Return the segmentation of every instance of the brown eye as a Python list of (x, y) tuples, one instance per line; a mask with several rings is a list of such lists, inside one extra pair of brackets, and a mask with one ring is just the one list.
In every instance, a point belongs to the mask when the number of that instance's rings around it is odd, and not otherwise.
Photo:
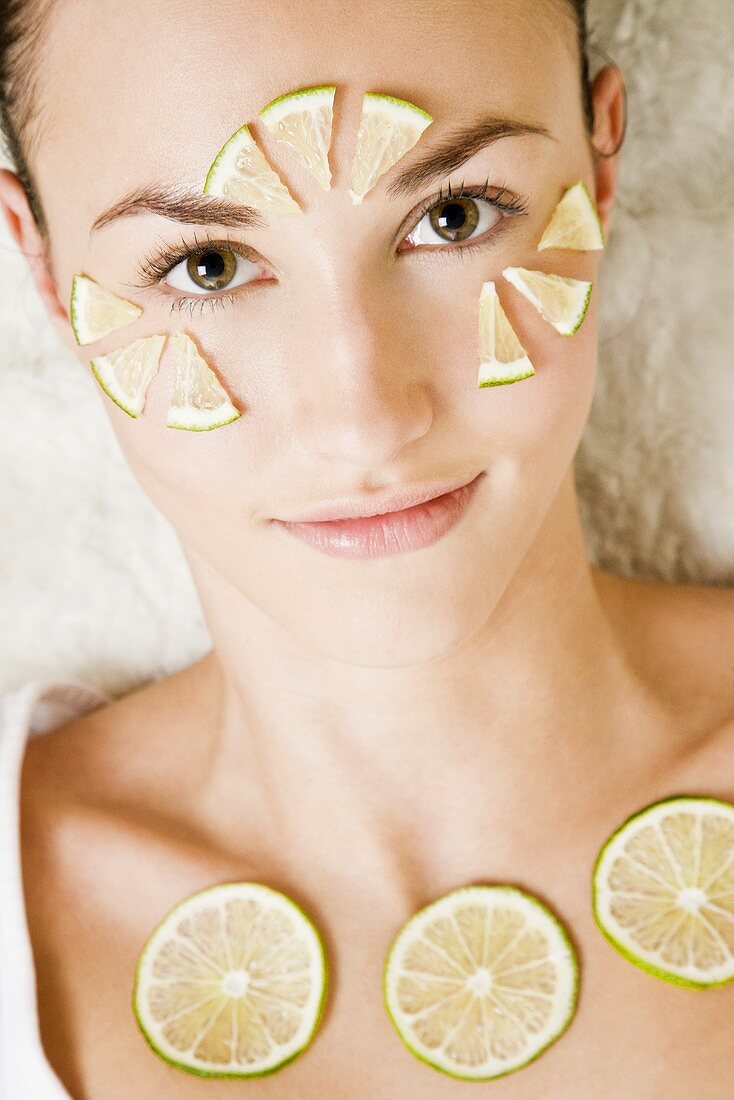
[(192, 253), (187, 260), (187, 273), (196, 285), (203, 289), (214, 290), (224, 289), (231, 281), (237, 268), (237, 257), (230, 250), (215, 248), (209, 248), (205, 251), (200, 253)]
[(450, 241), (464, 240), (473, 232), (479, 221), (479, 215), (475, 201), (470, 198), (457, 198), (442, 202), (431, 209), (428, 214), (432, 228), (444, 239)]

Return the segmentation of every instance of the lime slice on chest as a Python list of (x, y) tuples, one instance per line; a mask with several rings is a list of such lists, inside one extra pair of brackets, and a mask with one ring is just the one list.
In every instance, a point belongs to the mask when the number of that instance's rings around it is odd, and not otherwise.
[(241, 415), (209, 366), (199, 353), (193, 340), (185, 333), (179, 332), (173, 338), (176, 356), (173, 391), (167, 418), (167, 427), (188, 430), (210, 430), (232, 422)]
[(416, 144), (423, 132), (433, 121), (433, 117), (413, 103), (389, 95), (368, 92), (364, 94), (362, 110), (351, 171), (351, 187), (349, 194), (354, 204), (360, 204), (365, 194), (375, 185), (376, 181)]
[(580, 181), (567, 190), (555, 210), (538, 246), (539, 251), (551, 248), (585, 251), (603, 250), (605, 246), (603, 228), (596, 206), (584, 181)]
[(101, 387), (115, 403), (132, 417), (137, 417), (143, 410), (149, 386), (159, 366), (160, 357), (166, 338), (161, 334), (140, 339), (121, 349), (91, 359), (90, 366)]
[(93, 280), (86, 276), (75, 274), (73, 278), (70, 299), (70, 321), (78, 345), (85, 345), (96, 341), (108, 334), (135, 321), (144, 311), (133, 303), (119, 297), (102, 287)]
[(607, 940), (633, 964), (668, 982), (702, 988), (734, 981), (734, 805), (714, 798), (677, 796), (654, 803), (633, 814), (606, 840), (596, 860), (592, 882), (594, 918)]
[(436, 1069), (463, 1080), (487, 1080), (515, 1071), (531, 1062), (563, 1033), (574, 1016), (578, 993), (578, 965), (574, 949), (561, 923), (539, 899), (514, 887), (478, 885), (458, 888), (418, 911), (401, 928), (388, 950), (383, 977), (385, 1007), (400, 1037), (414, 1056)]
[(301, 213), (300, 207), (268, 162), (254, 140), (247, 125), (243, 125), (227, 141), (217, 155), (208, 172), (203, 189), (204, 193), (224, 197), (238, 203), (252, 206), (264, 211), (291, 214)]
[(535, 371), (500, 303), (494, 282), (490, 281), (483, 284), (479, 300), (480, 364), (478, 386), (483, 387), (507, 384), (533, 376)]
[(571, 336), (577, 332), (585, 318), (591, 298), (592, 286), (591, 282), (520, 268), (507, 268), (503, 273), (504, 277), (519, 291), (558, 332), (565, 336)]
[(303, 166), (313, 175), (324, 190), (330, 190), (331, 173), (328, 161), (328, 153), (331, 142), (335, 86), (315, 86), (282, 96), (274, 100), (259, 112), (259, 117), (266, 128), (296, 154)]
[(234, 882), (213, 886), (189, 896), (170, 910), (149, 936), (137, 960), (133, 993), (133, 1008), (137, 1023), (150, 1047), (165, 1061), (185, 1071), (205, 1077), (257, 1077), (272, 1073), (295, 1059), (310, 1044), (318, 1024), (326, 995), (327, 971), (325, 951), (318, 931), (300, 907), (284, 894), (257, 882)]

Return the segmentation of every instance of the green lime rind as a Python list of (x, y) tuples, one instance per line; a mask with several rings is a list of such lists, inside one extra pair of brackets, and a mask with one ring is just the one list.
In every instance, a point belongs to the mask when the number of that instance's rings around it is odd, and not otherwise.
[(210, 423), (193, 423), (185, 424), (180, 419), (178, 423), (169, 418), (166, 427), (189, 431), (208, 431), (228, 424), (233, 422), (242, 415), (236, 408), (233, 413), (223, 419), (219, 419)]
[[(83, 286), (88, 283), (96, 283), (90, 277), (77, 274), (73, 274), (69, 302), (69, 316), (71, 327), (78, 345), (83, 346), (96, 342), (109, 334), (135, 322), (143, 313), (143, 308), (126, 299), (118, 298), (118, 302), (123, 303), (134, 311), (134, 316), (128, 318), (112, 328), (93, 335), (82, 338), (82, 331), (86, 324), (79, 307), (81, 299), (84, 293)], [(113, 297), (118, 297), (107, 291)]]
[[(607, 247), (603, 225), (595, 202), (584, 180), (579, 180), (577, 183), (567, 188), (541, 237), (537, 251), (554, 250), (585, 251), (600, 251)], [(578, 189), (583, 191), (588, 212), (592, 214), (599, 234), (599, 241), (592, 247), (575, 247), (560, 243), (544, 242), (556, 216), (558, 209), (571, 193)]]
[(478, 388), (485, 388), (510, 384), (533, 377), (537, 374), (533, 368), (525, 373), (519, 374), (513, 377), (501, 378), (490, 378), (482, 380), (478, 382)]
[(599, 850), (591, 872), (592, 911), (596, 924), (606, 940), (626, 959), (638, 968), (655, 977), (675, 985), (695, 989), (705, 989), (723, 986), (734, 982), (734, 972), (730, 977), (712, 981), (700, 981), (682, 976), (648, 961), (636, 954), (607, 928), (599, 911), (598, 902), (600, 874), (604, 858), (612, 842), (635, 821), (648, 815), (659, 806), (672, 803), (679, 803), (683, 808), (687, 805), (703, 803), (720, 806), (734, 813), (734, 803), (711, 796), (677, 794), (668, 796), (646, 805), (628, 816), (609, 836)]
[(409, 117), (414, 118), (417, 114), (429, 122), (434, 122), (433, 116), (426, 111), (410, 101), (405, 100), (388, 94), (375, 92), (366, 92), (364, 95), (364, 101), (375, 105), (380, 104), (389, 105), (393, 108), (406, 113)]
[(135, 970), (132, 994), (132, 1008), (139, 1029), (150, 1049), (166, 1063), (197, 1077), (227, 1079), (255, 1078), (269, 1076), (295, 1060), (311, 1045), (323, 1015), (329, 982), (327, 956), (322, 938), (314, 923), (302, 907), (290, 896), (263, 883), (251, 883), (260, 889), (285, 898), (287, 902), (299, 911), (306, 924), (312, 929), (320, 955), (322, 979), (322, 988), (311, 1028), (300, 1047), (272, 1066), (261, 1070), (246, 1072), (230, 1072), (205, 1069), (172, 1058), (159, 1048), (147, 1031), (138, 1009), (137, 998), (141, 968), (147, 951), (157, 931), (168, 921), (178, 908), (196, 897), (225, 886), (250, 885), (236, 881), (216, 884), (194, 892), (167, 912), (150, 932), (138, 957)]
[(224, 161), (229, 159), (231, 151), (235, 144), (238, 148), (245, 136), (249, 141), (253, 140), (248, 124), (244, 124), (235, 131), (225, 142), (217, 154), (207, 173), (203, 187), (203, 193), (210, 194), (214, 193), (213, 188), (214, 183), (220, 174)]
[(281, 95), (271, 101), (257, 113), (263, 121), (272, 120), (273, 116), (278, 117), (283, 113), (291, 113), (278, 110), (287, 101), (291, 110), (300, 101), (307, 101), (315, 96), (334, 99), (336, 85), (320, 85), (301, 89)]
[[(395, 1030), (406, 1048), (420, 1061), (454, 1079), (465, 1081), (484, 1081), (497, 1079), (518, 1072), (536, 1060), (567, 1031), (575, 1015), (579, 999), (580, 971), (577, 952), (565, 927), (546, 904), (536, 896), (516, 886), (504, 883), (500, 884), (478, 884), (458, 887), (413, 913), (394, 936), (388, 948), (382, 973), (382, 993), (384, 1006)], [(444, 902), (446, 898), (465, 892), (473, 892), (478, 888), (518, 895), (531, 903), (548, 917), (556, 928), (566, 948), (567, 958), (571, 965), (572, 984), (565, 1016), (561, 1024), (542, 1046), (523, 1062), (509, 1069), (484, 1076), (466, 1075), (459, 1074), (434, 1061), (413, 1046), (402, 1030), (392, 1011), (388, 995), (388, 975), (397, 945), (415, 919)]]
[(563, 336), (572, 336), (577, 333), (586, 318), (593, 290), (593, 283), (590, 282), (580, 315), (574, 328), (568, 331), (564, 331), (557, 329)]
[(108, 387), (96, 359), (91, 359), (89, 365), (97, 381), (102, 389), (115, 404), (132, 418), (138, 418), (139, 413), (130, 406), (125, 405)]

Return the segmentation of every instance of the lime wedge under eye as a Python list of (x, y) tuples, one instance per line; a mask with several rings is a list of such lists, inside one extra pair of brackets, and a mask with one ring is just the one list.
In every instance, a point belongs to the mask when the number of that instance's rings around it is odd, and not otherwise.
[(365, 194), (374, 186), (380, 176), (393, 166), (406, 152), (416, 144), (423, 132), (433, 121), (432, 116), (411, 102), (387, 95), (367, 92), (364, 96), (355, 152), (352, 165), (350, 197), (355, 204), (361, 203)]
[(277, 175), (255, 142), (247, 125), (243, 125), (225, 142), (208, 171), (203, 188), (204, 193), (222, 196), (243, 204), (253, 206), (264, 211), (292, 214), (301, 213), (301, 209)]
[(464, 1080), (488, 1080), (523, 1068), (562, 1035), (575, 1014), (578, 992), (578, 964), (574, 949), (561, 923), (539, 899), (512, 886), (461, 886), (408, 918), (389, 947), (383, 975), (383, 991), (387, 1011), (402, 1041), (416, 1057), (438, 1070)]
[(149, 386), (159, 366), (160, 357), (166, 338), (161, 334), (140, 339), (121, 349), (91, 359), (90, 366), (101, 387), (115, 403), (132, 417), (137, 417), (143, 410)]
[(602, 250), (605, 246), (603, 228), (596, 206), (588, 189), (583, 181), (579, 182), (567, 190), (555, 210), (538, 246), (539, 251), (551, 248), (584, 251)]
[(259, 116), (265, 127), (297, 155), (301, 163), (315, 178), (324, 190), (330, 190), (331, 173), (328, 161), (328, 153), (331, 142), (335, 86), (315, 86), (290, 93), (274, 100), (259, 112)]
[(650, 804), (626, 819), (608, 838), (598, 853), (592, 876), (593, 911), (596, 922), (607, 940), (629, 961), (654, 976), (676, 984), (704, 988), (734, 982), (734, 804), (703, 796), (675, 796)]
[(479, 388), (507, 384), (533, 376), (535, 372), (532, 364), (511, 325), (500, 303), (494, 282), (490, 281), (483, 284), (479, 302), (480, 364), (478, 383)]
[(503, 273), (504, 277), (531, 302), (545, 320), (549, 322), (561, 335), (570, 336), (576, 333), (585, 319), (590, 301), (592, 289), (591, 282), (520, 268), (506, 268)]
[(133, 303), (119, 297), (103, 287), (87, 276), (76, 274), (73, 276), (70, 298), (70, 322), (78, 344), (85, 345), (96, 341), (108, 334), (135, 321), (144, 311)]
[(167, 427), (194, 431), (209, 430), (226, 425), (242, 415), (235, 407), (214, 373), (198, 351), (194, 342), (186, 333), (180, 332), (173, 337), (176, 356), (173, 392), (167, 418)]
[(281, 892), (256, 882), (233, 882), (213, 886), (189, 896), (171, 909), (149, 936), (138, 957), (133, 992), (133, 1009), (138, 1026), (152, 1050), (163, 1060), (180, 1069), (199, 1076), (227, 1078), (259, 1077), (275, 1072), (299, 1056), (311, 1043), (322, 1013), (327, 987), (327, 962), (322, 940), (312, 921), (294, 901)]

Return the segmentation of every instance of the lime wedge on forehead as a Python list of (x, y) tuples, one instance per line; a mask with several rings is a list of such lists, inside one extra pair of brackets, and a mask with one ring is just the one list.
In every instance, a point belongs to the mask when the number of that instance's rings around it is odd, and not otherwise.
[(504, 277), (522, 294), (531, 302), (545, 320), (549, 322), (561, 335), (570, 336), (576, 333), (585, 319), (591, 297), (592, 283), (567, 277), (519, 268), (506, 268), (503, 273)]
[(580, 181), (567, 190), (558, 204), (538, 246), (539, 251), (551, 248), (584, 251), (602, 250), (605, 246), (603, 227), (594, 201), (584, 182)]
[(390, 169), (397, 161), (415, 145), (424, 131), (433, 121), (432, 116), (413, 103), (389, 95), (368, 92), (364, 94), (362, 109), (351, 172), (351, 187), (349, 194), (354, 204), (360, 204), (364, 196), (375, 184), (380, 176)]
[(143, 410), (149, 386), (159, 366), (160, 357), (166, 338), (162, 334), (139, 339), (123, 348), (91, 359), (90, 366), (101, 387), (115, 403), (132, 417), (137, 417)]
[(659, 978), (676, 984), (701, 988), (725, 984), (734, 980), (734, 805), (711, 797), (677, 796), (651, 803), (625, 820), (604, 843), (595, 862), (592, 878), (593, 916), (606, 939), (633, 964)]
[(167, 419), (167, 427), (188, 430), (210, 430), (232, 422), (241, 415), (232, 402), (212, 370), (200, 354), (193, 340), (185, 333), (179, 332), (173, 338), (176, 357), (173, 391)]
[(85, 345), (96, 341), (108, 334), (135, 321), (144, 311), (133, 303), (119, 297), (103, 287), (87, 276), (76, 274), (73, 276), (70, 298), (70, 321), (78, 345)]
[(533, 366), (501, 306), (494, 281), (487, 281), (483, 285), (479, 301), (480, 362), (478, 388), (507, 384), (533, 376), (535, 372)]
[(383, 977), (384, 999), (389, 1016), (402, 1041), (415, 1056), (435, 1069), (464, 1080), (488, 1080), (521, 1069), (561, 1036), (575, 1014), (578, 991), (578, 963), (570, 941), (561, 923), (539, 899), (514, 887), (478, 885), (458, 888), (418, 911), (401, 928), (388, 950)]
[(310, 1043), (317, 1028), (326, 995), (327, 967), (323, 941), (311, 920), (294, 901), (281, 892), (256, 882), (231, 882), (198, 891), (174, 906), (150, 934), (140, 953), (136, 967), (132, 1002), (136, 1021), (151, 1049), (163, 1060), (180, 1069), (199, 1076), (231, 1078), (258, 1077), (275, 1072), (301, 1054)]
[(256, 144), (247, 125), (243, 125), (225, 142), (208, 171), (203, 188), (204, 193), (224, 197), (239, 203), (252, 206), (264, 211), (292, 214), (301, 213), (301, 208), (291, 195)]
[(258, 113), (264, 126), (291, 150), (324, 190), (330, 190), (331, 173), (328, 161), (328, 153), (331, 142), (335, 85), (310, 87), (281, 96), (274, 100)]

